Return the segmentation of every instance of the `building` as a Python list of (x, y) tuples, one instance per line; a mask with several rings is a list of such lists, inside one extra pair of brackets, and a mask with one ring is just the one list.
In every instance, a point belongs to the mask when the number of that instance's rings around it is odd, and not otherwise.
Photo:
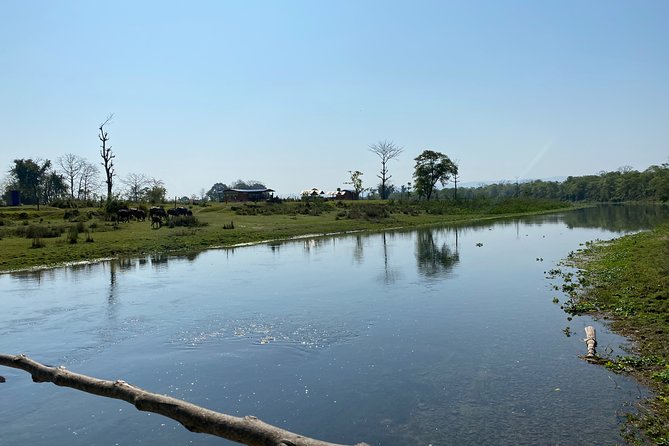
[(266, 188), (264, 189), (225, 189), (223, 192), (223, 199), (226, 203), (230, 201), (235, 202), (262, 201), (272, 199), (275, 191), (271, 189)]

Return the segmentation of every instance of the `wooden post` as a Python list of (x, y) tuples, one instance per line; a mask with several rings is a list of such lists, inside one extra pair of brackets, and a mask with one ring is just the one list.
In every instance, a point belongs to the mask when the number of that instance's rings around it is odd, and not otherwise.
[(586, 343), (588, 352), (585, 358), (596, 358), (596, 347), (597, 343), (596, 338), (596, 333), (594, 327), (590, 326), (585, 327), (586, 339), (583, 340)]

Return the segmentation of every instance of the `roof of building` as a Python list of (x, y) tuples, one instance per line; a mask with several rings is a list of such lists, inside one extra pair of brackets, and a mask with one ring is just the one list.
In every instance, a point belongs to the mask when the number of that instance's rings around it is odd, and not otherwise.
[(266, 188), (264, 189), (235, 189), (229, 188), (231, 189), (226, 189), (222, 192), (229, 192), (254, 193), (275, 192), (273, 189)]

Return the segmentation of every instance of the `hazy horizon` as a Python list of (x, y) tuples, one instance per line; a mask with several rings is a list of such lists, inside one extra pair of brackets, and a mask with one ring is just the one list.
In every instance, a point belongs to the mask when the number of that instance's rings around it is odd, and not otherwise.
[(405, 148), (403, 154), (389, 165), (392, 183), (399, 186), (412, 180), (413, 158), (426, 149), (441, 151), (459, 163), (461, 184), (585, 175), (630, 166), (638, 170), (668, 161), (669, 119), (669, 2), (522, 2), (518, 1), (326, 2), (229, 2), (207, 1), (184, 4), (157, 2), (9, 2), (4, 2), (0, 30), (3, 69), (0, 73), (0, 176), (4, 177), (16, 158), (56, 159), (69, 152), (100, 164), (98, 127), (111, 112), (115, 116), (108, 128), (120, 190), (122, 177), (134, 172), (164, 180), (169, 197), (197, 194), (218, 182), (257, 179), (286, 197), (312, 187), (328, 190), (344, 187), (350, 170), (362, 170), (365, 188), (378, 185), (379, 160), (367, 147), (385, 139)]

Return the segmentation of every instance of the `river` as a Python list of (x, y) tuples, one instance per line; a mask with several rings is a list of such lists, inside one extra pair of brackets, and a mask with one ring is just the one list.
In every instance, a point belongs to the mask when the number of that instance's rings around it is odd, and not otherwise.
[[(163, 393), (233, 415), (253, 415), (286, 429), (328, 441), (352, 444), (363, 441), (376, 446), (493, 444), (500, 445), (608, 445), (622, 442), (618, 431), (625, 415), (648, 392), (629, 379), (578, 359), (585, 351), (584, 326), (596, 325), (600, 352), (621, 353), (626, 342), (589, 317), (568, 318), (552, 298), (565, 299), (544, 274), (587, 240), (610, 238), (651, 226), (667, 212), (658, 208), (615, 206), (472, 225), (310, 239), (204, 252), (189, 258), (159, 256), (0, 276), (0, 353), (24, 353), (36, 360), (105, 379), (121, 379), (154, 392)], [(215, 437), (191, 433), (169, 419), (137, 411), (132, 405), (46, 384), (34, 384), (24, 371), (0, 369), (7, 382), (0, 385), (1, 445), (209, 445), (234, 444)]]

